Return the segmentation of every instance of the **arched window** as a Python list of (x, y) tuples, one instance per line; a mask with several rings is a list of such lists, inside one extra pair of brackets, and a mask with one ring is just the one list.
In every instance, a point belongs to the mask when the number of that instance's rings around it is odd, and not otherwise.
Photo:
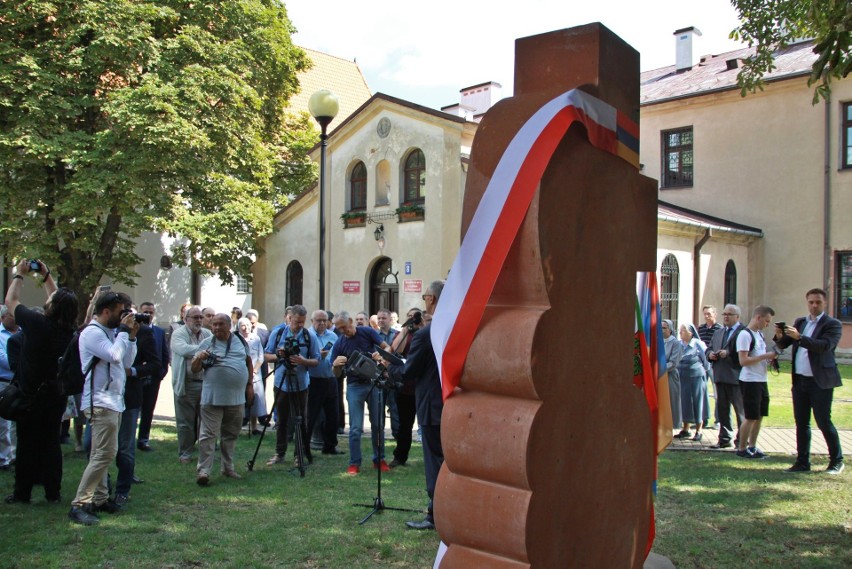
[(418, 149), (414, 149), (408, 156), (405, 161), (404, 174), (404, 193), (403, 197), (405, 203), (418, 202), (422, 202), (425, 197), (426, 184), (425, 169), (425, 158), (423, 152)]
[(678, 305), (679, 281), (679, 268), (675, 255), (669, 254), (663, 260), (660, 271), (660, 292), (661, 312), (662, 318), (672, 320), (674, 324), (673, 333), (677, 333), (678, 325), (677, 321)]
[(293, 261), (287, 266), (286, 279), (286, 305), (291, 306), (295, 304), (303, 304), (302, 300), (303, 282), (303, 270), (301, 264), (297, 261)]
[(737, 304), (737, 272), (735, 264), (733, 260), (729, 260), (726, 265), (724, 283), (724, 304)]
[(359, 161), (352, 170), (350, 177), (350, 210), (362, 210), (366, 209), (367, 195), (367, 171), (364, 163)]

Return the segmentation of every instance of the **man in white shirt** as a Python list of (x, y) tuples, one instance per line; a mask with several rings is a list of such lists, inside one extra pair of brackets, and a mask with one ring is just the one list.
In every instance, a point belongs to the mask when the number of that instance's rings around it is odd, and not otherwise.
[[(131, 367), (136, 355), (136, 335), (139, 325), (130, 309), (131, 301), (126, 294), (109, 292), (98, 297), (95, 302), (93, 321), (80, 333), (79, 346), (82, 369), (87, 370), (95, 357), (99, 360), (86, 379), (82, 396), (81, 411), (85, 412), (91, 425), (92, 443), (89, 462), (81, 480), (68, 517), (76, 523), (91, 525), (99, 522), (95, 513), (101, 511), (112, 513), (118, 510), (117, 506), (109, 501), (106, 477), (109, 466), (115, 459), (118, 447), (118, 432), (124, 404), (125, 369)], [(119, 327), (118, 334), (113, 331)]]
[(736, 337), (736, 348), (742, 368), (739, 375), (745, 419), (740, 428), (737, 456), (745, 458), (764, 458), (765, 454), (756, 445), (763, 417), (768, 416), (769, 400), (767, 370), (768, 362), (778, 357), (774, 350), (767, 352), (762, 331), (770, 324), (775, 312), (769, 306), (759, 305), (754, 309), (752, 318), (745, 330)]

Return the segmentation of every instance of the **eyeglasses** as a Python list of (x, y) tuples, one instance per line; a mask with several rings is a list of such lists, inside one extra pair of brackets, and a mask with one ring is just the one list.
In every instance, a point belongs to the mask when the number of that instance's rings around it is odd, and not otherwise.
[(723, 316), (736, 316), (736, 314), (734, 313), (722, 313)]
[(188, 319), (196, 320), (200, 320), (204, 318), (202, 315), (195, 315), (197, 316), (192, 316), (186, 318)]

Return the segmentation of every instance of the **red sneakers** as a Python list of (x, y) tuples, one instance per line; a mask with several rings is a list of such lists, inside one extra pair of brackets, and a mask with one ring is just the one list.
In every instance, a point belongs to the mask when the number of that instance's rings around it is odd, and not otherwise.
[(373, 465), (374, 469), (378, 469), (380, 468), (382, 472), (388, 472), (391, 470), (389, 466), (386, 462), (385, 460), (381, 460), (379, 463), (375, 463), (374, 461)]
[(347, 470), (346, 473), (349, 475), (354, 476), (360, 473), (360, 467), (357, 465), (350, 465)]

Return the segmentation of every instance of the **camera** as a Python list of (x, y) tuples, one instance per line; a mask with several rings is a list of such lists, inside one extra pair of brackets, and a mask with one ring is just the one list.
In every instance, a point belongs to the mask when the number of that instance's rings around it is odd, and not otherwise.
[(387, 376), (385, 366), (373, 360), (370, 356), (355, 350), (347, 360), (346, 369), (346, 376), (364, 381), (368, 381), (374, 384), (377, 388), (388, 390), (398, 390), (402, 387), (403, 383), (398, 381), (394, 381)]
[(202, 368), (207, 369), (217, 364), (220, 358), (216, 354), (210, 353), (202, 362)]
[(421, 312), (415, 312), (413, 316), (407, 321), (405, 325), (410, 333), (416, 331), (416, 327), (420, 325), (423, 321)]
[(39, 261), (35, 259), (29, 259), (28, 261), (30, 270), (35, 272), (39, 272), (41, 269), (41, 265)]
[(147, 313), (135, 313), (134, 316), (136, 322), (141, 324), (150, 325), (151, 323), (151, 315)]
[(300, 355), (300, 346), (296, 337), (285, 338), (283, 346), (279, 346), (277, 350), (278, 362), (279, 364), (283, 363), (288, 368), (292, 367), (290, 360), (291, 357)]
[(782, 329), (786, 327), (787, 323), (783, 321), (779, 321), (775, 323), (775, 326)]

